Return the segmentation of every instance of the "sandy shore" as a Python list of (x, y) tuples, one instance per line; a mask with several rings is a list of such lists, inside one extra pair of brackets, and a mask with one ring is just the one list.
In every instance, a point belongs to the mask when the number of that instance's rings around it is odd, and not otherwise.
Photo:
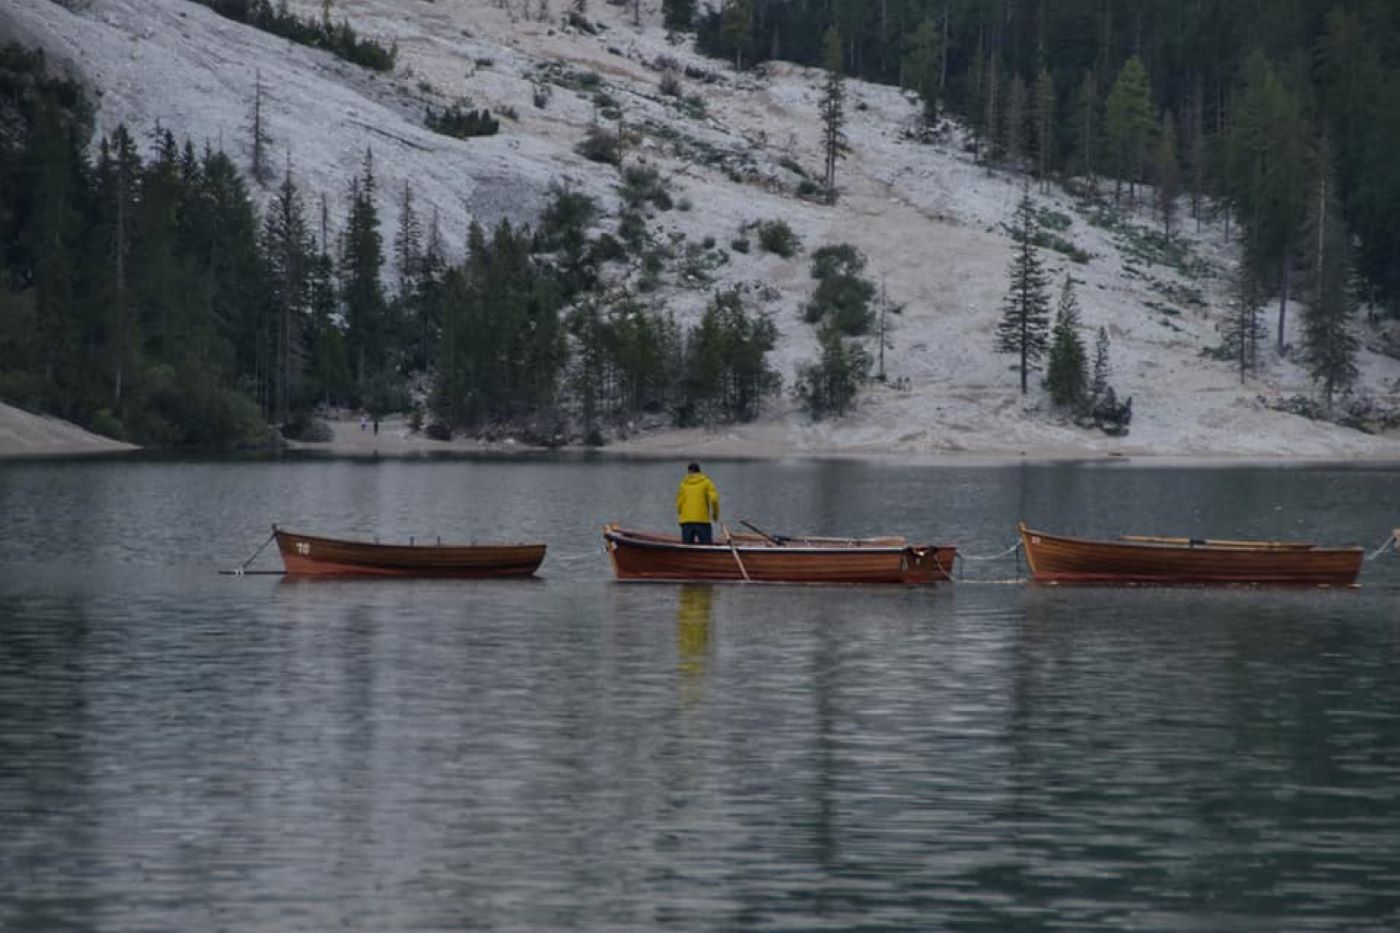
[(9, 458), (94, 455), (136, 450), (135, 446), (88, 432), (66, 421), (32, 413), (0, 403), (0, 457)]
[[(1239, 452), (1173, 454), (1127, 443), (1112, 451), (1082, 447), (1051, 447), (926, 450), (893, 449), (874, 443), (846, 446), (807, 443), (778, 424), (761, 423), (726, 427), (720, 430), (678, 429), (635, 435), (600, 448), (566, 448), (563, 453), (684, 461), (692, 459), (848, 459), (892, 463), (954, 464), (966, 466), (1049, 461), (1201, 466), (1257, 465), (1274, 466), (1351, 463), (1400, 466), (1400, 443), (1393, 454), (1329, 456), (1317, 455), (1271, 456)], [(401, 457), (485, 453), (495, 454), (540, 453), (547, 449), (511, 441), (490, 442), (464, 437), (442, 442), (410, 429), (406, 419), (394, 415), (382, 421), (376, 434), (373, 425), (350, 417), (328, 421), (334, 439), (321, 443), (290, 442), (289, 449), (345, 457)], [(93, 434), (62, 420), (34, 414), (0, 403), (0, 458), (61, 457), (107, 454), (139, 449), (135, 446)]]
[[(597, 448), (571, 447), (552, 451), (573, 454), (588, 453), (627, 458), (687, 461), (693, 459), (773, 460), (794, 459), (845, 459), (892, 463), (979, 465), (1001, 465), (1014, 462), (1047, 462), (1145, 463), (1180, 466), (1287, 465), (1355, 463), (1400, 465), (1400, 445), (1393, 454), (1331, 456), (1321, 455), (1271, 456), (1239, 452), (1170, 454), (1127, 443), (1115, 450), (1068, 447), (1017, 449), (910, 450), (890, 449), (874, 444), (845, 447), (798, 444), (778, 425), (761, 423), (727, 427), (721, 430), (675, 429), (637, 435)], [(410, 429), (406, 420), (395, 415), (381, 422), (376, 435), (372, 423), (362, 428), (358, 419), (328, 420), (334, 438), (324, 443), (291, 443), (290, 449), (353, 457), (407, 457), (437, 454), (508, 453), (538, 453), (550, 450), (513, 441), (487, 442), (469, 437), (440, 442)]]

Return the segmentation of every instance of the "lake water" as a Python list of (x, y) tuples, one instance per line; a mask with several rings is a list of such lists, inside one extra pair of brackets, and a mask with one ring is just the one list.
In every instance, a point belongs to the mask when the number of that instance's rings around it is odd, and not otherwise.
[[(964, 564), (964, 581), (931, 589), (613, 584), (598, 532), (605, 521), (669, 530), (682, 464), (570, 458), (351, 461), (309, 458), (272, 461), (131, 460), (0, 465), (0, 930), (819, 930), (1393, 930), (1400, 926), (1400, 560), (1390, 553), (1367, 564), (1360, 590), (1054, 589), (1015, 585), (1016, 559)], [(900, 533), (990, 556), (1012, 544), (1016, 519), (1067, 532), (1283, 537), (1376, 547), (1400, 520), (1400, 469), (1176, 469), (1113, 465), (931, 466), (795, 461), (710, 464), (729, 525), (744, 517), (773, 532)], [(275, 521), (296, 530), (370, 537), (548, 541), (538, 581), (294, 581), (217, 575), (251, 555)], [(270, 546), (255, 566), (278, 567)]]

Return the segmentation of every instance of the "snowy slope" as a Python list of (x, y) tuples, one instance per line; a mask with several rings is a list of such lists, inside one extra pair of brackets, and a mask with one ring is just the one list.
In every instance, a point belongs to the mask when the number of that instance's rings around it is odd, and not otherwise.
[[(666, 40), (657, 3), (644, 4), (643, 27), (633, 28), (627, 12), (599, 1), (589, 5), (589, 17), (607, 26), (595, 36), (579, 32), (521, 16), (521, 0), (334, 0), (333, 17), (347, 17), (360, 33), (399, 45), (399, 70), (386, 78), (228, 21), (187, 0), (8, 0), (0, 10), (0, 35), (42, 46), (100, 92), (100, 129), (126, 123), (140, 133), (160, 125), (222, 147), (246, 166), (255, 76), (267, 87), (266, 114), (279, 166), (286, 158), (309, 197), (328, 196), (333, 219), (343, 215), (344, 194), (368, 147), (374, 152), (386, 238), (391, 240), (404, 184), (411, 186), (420, 212), (436, 212), (449, 245), (462, 243), (469, 220), (534, 220), (554, 181), (566, 181), (615, 211), (617, 170), (583, 160), (572, 149), (599, 114), (591, 95), (549, 82), (542, 67), (598, 73), (639, 141), (628, 154), (661, 167), (683, 209), (659, 214), (653, 224), (694, 244), (712, 236), (722, 250), (747, 222), (782, 218), (799, 233), (805, 250), (793, 259), (730, 251), (707, 288), (671, 274), (653, 299), (684, 322), (700, 312), (714, 286), (737, 283), (774, 318), (782, 335), (775, 359), (789, 385), (797, 365), (814, 354), (815, 340), (798, 312), (810, 292), (809, 252), (822, 245), (849, 241), (870, 257), (870, 272), (905, 311), (893, 319), (885, 356), (890, 385), (871, 387), (856, 412), (841, 421), (812, 424), (785, 399), (758, 423), (716, 433), (674, 432), (637, 436), (618, 446), (639, 450), (699, 449), (738, 453), (826, 453), (1235, 456), (1240, 457), (1400, 457), (1397, 442), (1268, 410), (1258, 400), (1311, 392), (1305, 372), (1269, 350), (1262, 372), (1243, 387), (1230, 365), (1202, 359), (1202, 348), (1215, 344), (1233, 252), (1218, 227), (1186, 232), (1208, 277), (1188, 283), (1173, 270), (1128, 258), (1115, 235), (1090, 223), (1064, 192), (1036, 193), (1038, 203), (1072, 219), (1063, 236), (1093, 257), (1081, 266), (1052, 251), (1044, 254), (1057, 279), (1068, 269), (1077, 280), (1087, 343), (1100, 325), (1112, 336), (1113, 385), (1135, 401), (1131, 435), (1114, 439), (1055, 420), (1038, 389), (1023, 399), (1009, 358), (990, 352), (1012, 247), (1004, 229), (1024, 179), (974, 165), (955, 131), (933, 145), (907, 140), (918, 107), (896, 89), (849, 82), (851, 155), (840, 165), (841, 200), (833, 208), (796, 199), (791, 163), (818, 170), (817, 75), (784, 63), (744, 76)], [(497, 136), (458, 141), (434, 134), (420, 125), (425, 103), (440, 107), (461, 96), (493, 110), (515, 108)], [(1362, 362), (1364, 392), (1386, 400), (1400, 391), (1400, 361), (1368, 352)], [(698, 116), (659, 92), (661, 56), (713, 78), (683, 77), (684, 94), (704, 97), (705, 113)], [(319, 12), (320, 2), (292, 2), (297, 13)], [(532, 103), (539, 87), (551, 89), (543, 110)], [(1199, 290), (1199, 302), (1183, 300), (1185, 288)]]

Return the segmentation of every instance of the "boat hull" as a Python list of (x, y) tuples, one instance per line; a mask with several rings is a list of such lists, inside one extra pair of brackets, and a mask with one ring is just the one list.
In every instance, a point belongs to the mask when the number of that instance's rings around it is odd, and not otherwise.
[(277, 529), (275, 535), (287, 575), (302, 577), (354, 576), (373, 577), (432, 577), (465, 578), (522, 577), (533, 575), (543, 559), (547, 547), (542, 544), (468, 545), (416, 544), (396, 545), (342, 540), (300, 534)]
[(630, 531), (609, 525), (604, 530), (605, 543), (618, 581), (715, 581), (817, 584), (889, 584), (922, 585), (949, 580), (957, 550), (951, 546), (915, 546), (903, 544), (901, 539), (874, 539), (870, 542), (841, 543), (836, 539), (793, 539), (780, 546), (751, 536), (736, 537), (735, 544), (687, 545), (672, 537)]
[(1349, 586), (1355, 583), (1365, 555), (1362, 548), (1321, 548), (1307, 543), (1232, 542), (1167, 543), (1163, 541), (1096, 540), (1056, 535), (1030, 529), (1023, 524), (1019, 530), (1034, 583), (1060, 584)]

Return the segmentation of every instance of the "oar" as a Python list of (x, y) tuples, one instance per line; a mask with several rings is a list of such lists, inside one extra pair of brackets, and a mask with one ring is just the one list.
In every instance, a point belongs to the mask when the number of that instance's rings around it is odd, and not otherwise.
[(726, 537), (727, 542), (743, 576), (744, 582), (751, 582), (751, 579), (744, 565), (737, 548), (734, 543), (731, 535), (726, 525), (721, 522), (721, 527)]
[(785, 545), (787, 538), (780, 535), (773, 535), (759, 528), (748, 521), (741, 519), (741, 524), (758, 534), (775, 545), (780, 547)]

